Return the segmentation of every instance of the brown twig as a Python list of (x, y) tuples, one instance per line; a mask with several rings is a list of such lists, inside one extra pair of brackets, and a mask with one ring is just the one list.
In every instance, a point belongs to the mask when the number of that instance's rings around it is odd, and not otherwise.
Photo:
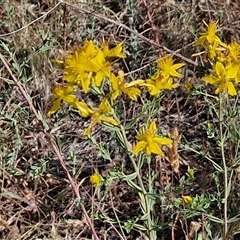
[[(39, 122), (42, 124), (42, 129), (52, 148), (53, 153), (58, 157), (59, 161), (65, 172), (74, 192), (77, 198), (77, 199), (81, 200), (82, 199), (79, 192), (78, 188), (76, 187), (77, 185), (73, 179), (66, 166), (61, 155), (60, 151), (52, 137), (52, 135), (48, 133), (45, 123), (37, 112), (32, 102), (30, 97), (25, 89), (22, 85), (17, 79), (10, 68), (7, 62), (1, 53), (0, 54), (0, 58), (19, 90), (23, 96), (26, 100), (30, 108)], [(89, 226), (91, 228), (92, 232), (93, 235), (96, 240), (99, 240), (91, 220), (83, 204), (81, 202), (80, 204), (81, 208), (84, 215), (85, 216)]]
[(63, 4), (63, 15), (62, 19), (63, 27), (63, 43), (64, 57), (65, 59), (65, 54), (67, 49), (67, 45), (66, 41), (67, 37), (66, 24), (66, 19), (67, 15), (66, 17), (67, 12), (65, 11), (67, 11), (66, 6), (66, 4)]
[(44, 18), (50, 13), (56, 9), (57, 7), (61, 5), (61, 4), (60, 0), (59, 3), (58, 3), (52, 8), (48, 11), (44, 13), (44, 14), (32, 21), (26, 25), (18, 29), (8, 33), (4, 34), (0, 34), (0, 38), (3, 37), (9, 36), (19, 32), (25, 29), (33, 24), (38, 21)]
[(154, 38), (156, 43), (159, 44), (160, 44), (159, 39), (157, 32), (157, 31), (156, 27), (152, 18), (152, 14), (150, 13), (148, 5), (146, 1), (147, 0), (142, 0), (144, 7), (146, 8), (148, 20), (151, 26)]
[(108, 18), (103, 15), (96, 13), (96, 12), (85, 9), (80, 8), (62, 0), (58, 0), (60, 1), (51, 9), (40, 17), (31, 22), (23, 27), (12, 32), (5, 34), (1, 34), (0, 37), (8, 36), (16, 33), (24, 29), (38, 21), (49, 14), (52, 11), (56, 9), (59, 5), (63, 4), (71, 7), (77, 10), (86, 14), (91, 14), (100, 19), (102, 19), (119, 26), (127, 30), (128, 31), (133, 33), (138, 37), (152, 45), (162, 49), (167, 52), (180, 58), (186, 62), (187, 62), (195, 66), (198, 66), (197, 62), (195, 62), (190, 59), (185, 57), (179, 53), (182, 49), (179, 49), (175, 51), (173, 51), (165, 47), (160, 45), (160, 44), (149, 39), (145, 37), (140, 33), (137, 32), (137, 31), (130, 28), (120, 22), (116, 21), (113, 20)]
[(195, 66), (198, 66), (197, 62), (195, 62), (192, 60), (178, 53), (178, 52), (182, 50), (180, 49), (176, 51), (173, 51), (145, 37), (140, 33), (135, 30), (132, 29), (125, 25), (120, 22), (116, 21), (106, 17), (105, 16), (95, 12), (96, 11), (91, 10), (91, 11), (86, 9), (80, 8), (82, 7), (75, 6), (70, 3), (60, 0), (60, 2), (69, 6), (76, 10), (84, 13), (87, 14), (95, 16), (97, 18), (102, 19), (118, 26), (121, 27), (134, 34), (138, 37), (146, 42), (147, 42), (152, 45), (162, 49), (167, 52), (180, 58), (184, 61)]

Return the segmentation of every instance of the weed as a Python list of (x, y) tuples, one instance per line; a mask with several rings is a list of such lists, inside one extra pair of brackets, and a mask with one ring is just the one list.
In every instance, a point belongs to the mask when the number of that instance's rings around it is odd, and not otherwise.
[[(63, 1), (54, 6), (54, 1), (39, 2), (25, 1), (20, 5), (12, 1), (0, 1), (5, 10), (0, 10), (2, 32), (0, 47), (0, 56), (3, 66), (0, 72), (0, 127), (1, 191), (0, 198), (2, 209), (0, 219), (0, 234), (3, 239), (86, 239), (236, 239), (239, 235), (239, 176), (240, 160), (238, 156), (240, 135), (239, 131), (238, 84), (240, 80), (239, 53), (240, 49), (237, 37), (220, 37), (223, 30), (228, 32), (238, 23), (234, 19), (238, 5), (235, 1), (224, 5), (225, 12), (221, 10), (223, 3), (206, 1), (206, 6), (195, 1), (150, 2), (143, 1), (101, 1), (75, 4)], [(199, 74), (196, 65), (203, 65), (203, 71)], [(193, 46), (193, 35), (198, 38)], [(193, 53), (196, 60), (189, 59)], [(219, 22), (211, 20), (219, 17)], [(201, 30), (194, 28), (201, 25)]]

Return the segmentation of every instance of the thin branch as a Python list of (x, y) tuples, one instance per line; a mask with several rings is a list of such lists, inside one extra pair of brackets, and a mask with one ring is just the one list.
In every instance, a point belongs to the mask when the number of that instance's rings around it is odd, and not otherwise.
[(92, 10), (91, 11), (86, 9), (81, 8), (64, 1), (59, 1), (61, 2), (64, 4), (65, 4), (80, 12), (82, 12), (86, 14), (92, 15), (99, 19), (102, 19), (118, 26), (121, 27), (134, 34), (138, 37), (146, 42), (147, 42), (152, 45), (162, 49), (167, 52), (180, 58), (184, 61), (189, 63), (195, 66), (198, 66), (197, 62), (195, 62), (192, 60), (178, 53), (178, 52), (182, 50), (180, 49), (176, 51), (171, 50), (151, 40), (147, 38), (137, 31), (130, 28), (124, 24), (118, 21), (113, 20)]
[(147, 4), (146, 0), (142, 0), (143, 4), (146, 9), (147, 13), (147, 16), (152, 29), (153, 35), (155, 39), (155, 41), (158, 45), (159, 43), (159, 39), (157, 31), (157, 29), (152, 18), (152, 14), (150, 13), (148, 3)]
[(36, 22), (45, 17), (51, 12), (55, 10), (60, 4), (63, 4), (60, 2), (58, 3), (52, 8), (41, 16), (31, 22), (24, 26), (16, 30), (5, 34), (1, 34), (0, 37), (4, 37), (12, 35), (23, 30)]
[[(46, 128), (46, 124), (45, 124), (33, 105), (30, 97), (27, 92), (22, 85), (17, 79), (10, 68), (7, 62), (1, 53), (0, 54), (0, 58), (19, 90), (23, 96), (26, 100), (30, 108), (39, 122), (43, 124), (42, 125), (43, 131), (50, 144), (52, 148), (53, 153), (58, 157), (59, 161), (65, 172), (74, 192), (77, 198), (77, 199), (81, 200), (82, 199), (80, 195), (79, 190), (76, 186), (77, 186), (67, 168), (61, 155), (60, 151), (51, 134), (49, 133), (48, 132)], [(81, 208), (84, 215), (85, 216), (89, 226), (91, 228), (93, 236), (94, 236), (95, 240), (99, 240), (91, 220), (83, 204), (81, 202), (80, 204)]]

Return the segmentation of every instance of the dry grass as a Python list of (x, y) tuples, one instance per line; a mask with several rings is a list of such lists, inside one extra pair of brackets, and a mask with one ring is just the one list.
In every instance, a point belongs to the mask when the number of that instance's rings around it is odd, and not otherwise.
[[(114, 219), (117, 213), (120, 222), (138, 216), (140, 211), (136, 193), (126, 184), (116, 180), (101, 193), (95, 192), (87, 180), (95, 168), (104, 176), (114, 167), (96, 147), (97, 146), (80, 136), (86, 123), (73, 111), (69, 115), (64, 107), (53, 119), (47, 118), (46, 113), (49, 108), (51, 90), (54, 83), (61, 79), (61, 71), (50, 63), (50, 58), (62, 58), (62, 52), (82, 44), (85, 39), (91, 39), (100, 43), (104, 38), (113, 45), (124, 40), (128, 56), (123, 63), (116, 63), (116, 68), (123, 68), (133, 78), (137, 76), (144, 78), (148, 76), (152, 69), (149, 63), (161, 56), (166, 48), (177, 52), (179, 57), (186, 57), (191, 63), (191, 56), (193, 52), (192, 43), (201, 29), (203, 19), (207, 22), (213, 19), (219, 19), (220, 33), (227, 43), (232, 39), (240, 40), (240, 23), (239, 18), (240, 4), (238, 0), (223, 1), (211, 0), (193, 1), (187, 0), (178, 1), (118, 0), (81, 1), (67, 1), (45, 15), (43, 15), (57, 4), (56, 0), (37, 1), (31, 0), (1, 0), (0, 5), (0, 51), (18, 82), (30, 98), (40, 120), (34, 114), (31, 107), (15, 84), (14, 79), (1, 60), (0, 77), (0, 179), (1, 184), (0, 203), (0, 239), (94, 239), (83, 211), (80, 207), (82, 199), (88, 216), (95, 215), (93, 226), (99, 239), (124, 239), (118, 225), (109, 220), (102, 223), (100, 216), (107, 216)], [(197, 145), (203, 149), (210, 146), (203, 126), (212, 116), (203, 97), (189, 96), (182, 88), (164, 97), (162, 103), (162, 110), (158, 120), (166, 132), (174, 125), (178, 127), (187, 143)], [(196, 182), (188, 188), (191, 194), (212, 192), (212, 180), (213, 166), (203, 157), (183, 151), (179, 154), (182, 159), (180, 174), (185, 174), (188, 165), (196, 170)], [(111, 133), (106, 130), (95, 129), (94, 135), (97, 140), (106, 139), (101, 148), (105, 149), (111, 144), (109, 153), (114, 162), (128, 174), (133, 170), (123, 160), (124, 156), (119, 147), (119, 143), (111, 139)], [(118, 103), (122, 119), (127, 122), (139, 115), (139, 103), (123, 102)], [(203, 62), (198, 59), (195, 66), (189, 63), (186, 72), (186, 80), (199, 85)], [(71, 175), (76, 188), (80, 193), (80, 200), (76, 195), (65, 171), (49, 140), (48, 132), (55, 141), (65, 165)], [(186, 239), (186, 231), (191, 231), (189, 222), (178, 221), (176, 216), (176, 239)], [(158, 234), (160, 239), (172, 239), (172, 228), (167, 227)], [(132, 230), (125, 239), (144, 239), (144, 233)], [(172, 178), (172, 173), (164, 172), (162, 178), (156, 184), (164, 180), (169, 183), (168, 175)], [(36, 19), (40, 19), (19, 31), (15, 31)], [(168, 216), (162, 216), (159, 222), (163, 225)], [(87, 101), (97, 101), (93, 96), (88, 96)], [(129, 138), (133, 138), (133, 130), (129, 128)], [(138, 119), (138, 124), (144, 121), (145, 115)], [(167, 167), (169, 172), (169, 164), (165, 162)], [(42, 126), (43, 121), (47, 129)], [(240, 204), (233, 201), (233, 205)], [(103, 209), (98, 206), (104, 205)]]

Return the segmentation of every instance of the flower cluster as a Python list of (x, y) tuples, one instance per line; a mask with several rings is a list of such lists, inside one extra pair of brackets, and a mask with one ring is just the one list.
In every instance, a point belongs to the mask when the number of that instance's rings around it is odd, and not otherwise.
[[(52, 106), (47, 115), (50, 116), (59, 110), (62, 102), (64, 102), (78, 110), (78, 111), (81, 116), (90, 118), (90, 124), (84, 132), (84, 136), (90, 134), (92, 128), (95, 124), (105, 122), (114, 125), (118, 125), (119, 124), (112, 114), (112, 108), (110, 103), (117, 99), (122, 94), (124, 94), (136, 102), (141, 92), (140, 86), (146, 86), (152, 96), (165, 89), (177, 88), (178, 84), (173, 84), (173, 77), (180, 78), (181, 74), (175, 71), (184, 65), (184, 63), (174, 64), (171, 56), (167, 56), (157, 61), (157, 72), (149, 79), (144, 80), (139, 79), (128, 82), (128, 79), (124, 76), (124, 72), (121, 70), (118, 71), (118, 75), (116, 75), (110, 61), (114, 58), (125, 58), (126, 56), (123, 51), (123, 42), (119, 43), (116, 47), (110, 49), (107, 43), (105, 42), (99, 47), (96, 46), (93, 41), (86, 41), (82, 47), (78, 47), (66, 55), (64, 61), (58, 60), (52, 60), (63, 68), (63, 82), (61, 86), (55, 86), (53, 90), (52, 102)], [(101, 102), (98, 108), (93, 107), (88, 105), (84, 102), (77, 99), (75, 92), (76, 88), (79, 89), (85, 93), (87, 93), (94, 87), (98, 89), (101, 93)], [(105, 83), (107, 87), (102, 87)], [(109, 92), (105, 92), (107, 88)]]
[(223, 51), (226, 44), (224, 44), (216, 34), (217, 32), (217, 23), (213, 21), (209, 23), (209, 25), (204, 21), (203, 21), (207, 28), (204, 32), (200, 33), (200, 37), (198, 39), (194, 44), (194, 46), (198, 46), (200, 45), (204, 47), (205, 51), (202, 52), (194, 55), (198, 55), (204, 53), (206, 53), (208, 57), (208, 58), (212, 59), (220, 55), (221, 55), (221, 51)]
[(109, 50), (108, 46), (104, 43), (100, 48), (96, 47), (93, 41), (86, 41), (83, 46), (84, 47), (79, 47), (74, 50), (71, 54), (67, 55), (64, 64), (64, 73), (63, 80), (71, 84), (75, 84), (79, 87), (86, 93), (89, 91), (89, 87), (92, 82), (97, 86), (100, 86), (104, 78), (105, 77), (109, 77), (112, 70), (112, 68), (108, 60), (111, 57), (119, 57), (124, 58), (125, 54), (121, 53), (122, 51), (122, 43), (118, 44), (114, 49)]
[(215, 94), (219, 94), (221, 92), (226, 92), (232, 96), (236, 96), (237, 92), (235, 86), (237, 84), (240, 82), (240, 45), (234, 41), (232, 43), (228, 44), (223, 43), (217, 35), (217, 22), (210, 22), (208, 26), (205, 22), (204, 22), (207, 27), (206, 31), (200, 34), (201, 35), (194, 45), (199, 46), (200, 45), (204, 47), (205, 51), (193, 55), (199, 55), (203, 53), (207, 54), (208, 59), (212, 62), (212, 70), (211, 74), (203, 78), (204, 81), (213, 85), (218, 85), (217, 89), (215, 90)]
[[(153, 199), (156, 194), (151, 198), (146, 197), (149, 191), (154, 190), (151, 185), (156, 175), (150, 173), (151, 156), (155, 156), (157, 161), (163, 157), (169, 162), (173, 170), (180, 176), (179, 167), (180, 163), (179, 149), (181, 136), (176, 126), (168, 137), (160, 136), (158, 127), (155, 121), (151, 119), (147, 115), (148, 121), (137, 132), (136, 137), (136, 143), (130, 144), (125, 130), (114, 111), (117, 99), (124, 95), (132, 101), (137, 101), (145, 87), (146, 89), (153, 99), (163, 91), (177, 88), (179, 85), (178, 80), (183, 77), (180, 70), (186, 63), (175, 63), (172, 55), (164, 55), (156, 61), (154, 74), (146, 79), (130, 79), (129, 74), (125, 74), (123, 70), (119, 69), (114, 69), (112, 62), (119, 58), (127, 57), (123, 50), (123, 41), (111, 49), (106, 41), (100, 45), (96, 45), (93, 41), (85, 41), (83, 46), (75, 48), (66, 54), (64, 60), (52, 60), (62, 68), (63, 72), (62, 83), (55, 86), (52, 92), (52, 104), (47, 116), (53, 115), (60, 109), (62, 102), (72, 107), (78, 112), (81, 117), (88, 119), (89, 124), (83, 132), (83, 136), (90, 135), (95, 125), (105, 123), (115, 126), (114, 129), (116, 135), (128, 152), (128, 157), (132, 162), (134, 169), (134, 173), (129, 175), (121, 174), (121, 180), (127, 181), (128, 184), (139, 192), (141, 203), (141, 207), (145, 216), (151, 217), (152, 206), (154, 206), (154, 201), (160, 198)], [(236, 86), (240, 81), (240, 44), (234, 41), (228, 44), (224, 43), (217, 34), (217, 22), (212, 21), (208, 24), (204, 22), (206, 28), (194, 44), (195, 47), (201, 46), (204, 51), (194, 54), (194, 56), (204, 55), (203, 60), (207, 60), (211, 68), (209, 74), (202, 78), (206, 82), (213, 85), (216, 85), (215, 94), (226, 93), (232, 96), (237, 96), (237, 91)], [(192, 210), (199, 207), (199, 202), (196, 196), (194, 198), (188, 195), (181, 195), (181, 207)], [(94, 105), (89, 105), (77, 96), (89, 93), (97, 93), (99, 102), (98, 106)], [(96, 187), (101, 187), (105, 181), (97, 171), (89, 177), (89, 182)], [(186, 173), (187, 179), (184, 177), (180, 179), (181, 186), (194, 180), (195, 169), (189, 168)], [(143, 165), (145, 158), (149, 166), (148, 179), (141, 178), (141, 174), (147, 172), (139, 170), (144, 170), (145, 164)], [(189, 91), (194, 87), (191, 83), (185, 83), (185, 89)], [(154, 116), (151, 111), (142, 111), (146, 116), (145, 112), (152, 113), (148, 115)], [(146, 181), (150, 185), (145, 189)], [(153, 227), (151, 222), (148, 226)], [(138, 164), (136, 164), (138, 158)], [(177, 200), (179, 202), (179, 196)]]
[(118, 125), (118, 123), (111, 115), (112, 109), (107, 98), (103, 98), (98, 108), (94, 108), (88, 105), (84, 102), (78, 100), (74, 92), (77, 87), (86, 93), (90, 90), (90, 86), (94, 85), (99, 88), (105, 78), (113, 79), (113, 69), (109, 61), (113, 58), (122, 58), (126, 57), (122, 50), (123, 41), (114, 48), (110, 49), (106, 43), (103, 43), (102, 46), (98, 47), (91, 41), (86, 41), (82, 47), (75, 48), (73, 51), (66, 56), (65, 61), (55, 60), (52, 61), (63, 67), (63, 86), (57, 86), (53, 89), (52, 106), (47, 115), (50, 116), (59, 110), (62, 101), (76, 108), (82, 117), (90, 117), (91, 120), (88, 128), (84, 132), (85, 135), (89, 134), (93, 126), (97, 123), (106, 122), (114, 125)]
[(159, 59), (157, 62), (157, 70), (155, 74), (148, 79), (147, 78), (145, 82), (140, 85), (146, 86), (148, 90), (151, 95), (155, 95), (159, 94), (162, 90), (172, 89), (178, 87), (179, 85), (178, 83), (174, 83), (173, 81), (173, 77), (177, 78), (181, 78), (182, 76), (179, 72), (175, 71), (185, 65), (186, 64), (182, 63), (174, 64), (174, 62), (171, 56), (168, 55)]

